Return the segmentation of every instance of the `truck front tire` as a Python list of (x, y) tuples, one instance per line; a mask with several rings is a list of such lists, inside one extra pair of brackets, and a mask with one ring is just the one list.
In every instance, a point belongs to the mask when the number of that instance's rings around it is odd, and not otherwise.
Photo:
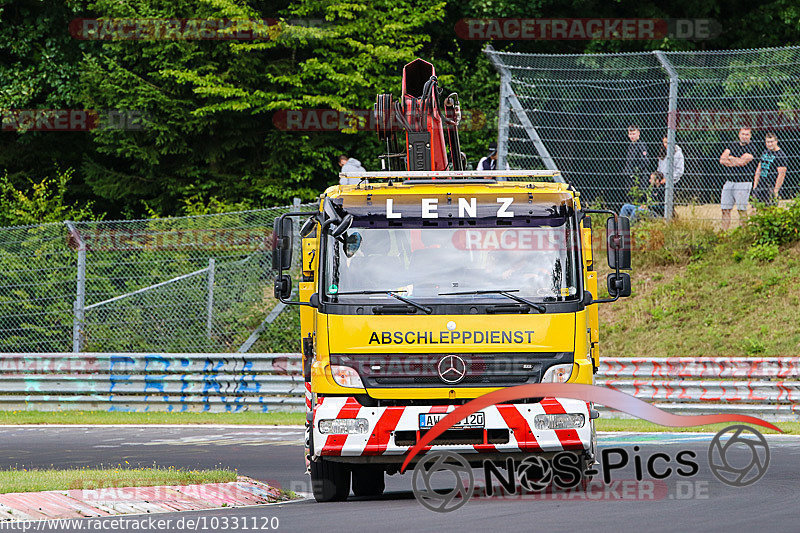
[(348, 497), (350, 490), (350, 471), (347, 465), (340, 463), (330, 461), (323, 458), (319, 458), (310, 464), (312, 487), (314, 497), (317, 502), (344, 501)]
[(354, 496), (377, 496), (382, 494), (385, 489), (385, 481), (384, 472), (382, 468), (371, 465), (358, 465), (353, 467), (352, 474), (352, 485)]

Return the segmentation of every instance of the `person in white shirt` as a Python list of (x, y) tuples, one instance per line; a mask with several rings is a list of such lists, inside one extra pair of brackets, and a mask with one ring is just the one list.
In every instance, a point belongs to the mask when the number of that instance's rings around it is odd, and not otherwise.
[(488, 155), (480, 159), (477, 165), (476, 170), (480, 171), (489, 170), (497, 170), (497, 144), (493, 142), (488, 145)]
[[(667, 157), (667, 147), (668, 143), (666, 135), (662, 140), (662, 147), (659, 151), (658, 163), (657, 170), (651, 174), (650, 183), (654, 187), (666, 185), (666, 178), (668, 162)], [(673, 164), (673, 184), (677, 184), (679, 180), (683, 175), (685, 171), (685, 159), (681, 147), (676, 144), (675, 146)]]
[[(649, 180), (650, 187), (649, 192), (649, 198), (652, 202), (652, 205), (641, 205), (637, 206), (629, 203), (624, 204), (619, 214), (634, 220), (639, 212), (649, 212), (654, 215), (663, 216), (665, 205), (665, 188), (668, 162), (667, 153), (668, 140), (665, 135), (662, 139), (662, 145), (659, 150), (657, 170), (651, 173)], [(673, 186), (677, 185), (680, 179), (685, 174), (685, 158), (681, 147), (675, 144), (673, 163)]]
[[(497, 163), (497, 146), (495, 142), (491, 142), (488, 146), (488, 151), (487, 155), (479, 160), (475, 170), (482, 171), (487, 171), (498, 170)], [(506, 163), (505, 170), (510, 170), (508, 163)], [(502, 181), (506, 178), (498, 177), (498, 181)]]
[[(341, 172), (366, 172), (366, 169), (361, 165), (360, 161), (354, 158), (350, 158), (346, 155), (339, 155), (339, 164), (341, 168)], [(361, 178), (350, 178), (340, 177), (339, 181), (340, 185), (353, 184), (358, 184), (361, 180)]]

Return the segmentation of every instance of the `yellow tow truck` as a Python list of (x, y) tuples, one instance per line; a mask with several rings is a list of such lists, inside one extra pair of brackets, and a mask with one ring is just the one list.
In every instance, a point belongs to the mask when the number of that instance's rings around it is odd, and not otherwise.
[[(279, 272), (274, 292), (284, 303), (300, 305), (304, 378), (307, 386), (307, 458), (317, 501), (342, 500), (352, 491), (358, 496), (382, 493), (385, 473), (396, 473), (405, 454), (429, 428), (458, 405), (499, 388), (530, 383), (563, 382), (591, 384), (599, 362), (598, 305), (630, 294), (630, 277), (618, 270), (630, 268), (627, 218), (608, 217), (609, 263), (614, 270), (606, 279), (610, 298), (598, 299), (598, 282), (592, 254), (590, 211), (581, 207), (578, 191), (557, 181), (559, 174), (537, 171), (386, 172), (364, 174), (361, 184), (330, 187), (321, 197), (318, 212), (290, 213), (275, 220), (275, 267)], [(495, 405), (472, 415), (433, 441), (433, 449), (494, 458), (571, 450), (581, 452), (588, 463), (594, 460), (596, 411), (584, 401), (560, 398), (534, 398), (517, 403)], [(291, 301), (293, 282), (287, 271), (292, 263), (293, 218), (302, 217), (298, 297)]]
[[(404, 67), (400, 101), (387, 94), (378, 95), (374, 111), (377, 133), (386, 148), (380, 172), (341, 174), (340, 185), (326, 189), (314, 211), (289, 213), (276, 219), (273, 232), (273, 268), (278, 271), (273, 293), (283, 303), (301, 306), (302, 365), (306, 389), (306, 459), (317, 501), (344, 500), (352, 492), (359, 497), (383, 493), (385, 475), (399, 472), (405, 454), (434, 425), (456, 407), (482, 395), (506, 387), (534, 383), (592, 383), (599, 363), (598, 304), (630, 295), (630, 260), (630, 222), (610, 211), (585, 209), (577, 192), (555, 171), (467, 169), (457, 133), (461, 115), (457, 94), (441, 90), (432, 65), (418, 58)], [(431, 449), (458, 452), (479, 460), (554, 454), (566, 450), (575, 451), (588, 466), (595, 458), (594, 408), (585, 402), (566, 398), (530, 398), (514, 403), (501, 403), (473, 413), (432, 441)], [(609, 266), (614, 270), (606, 279), (609, 298), (599, 299), (597, 274), (592, 253), (592, 213), (609, 213), (606, 229)], [(300, 218), (298, 287), (293, 288), (294, 219)], [(398, 142), (397, 131), (405, 132), (405, 146)]]

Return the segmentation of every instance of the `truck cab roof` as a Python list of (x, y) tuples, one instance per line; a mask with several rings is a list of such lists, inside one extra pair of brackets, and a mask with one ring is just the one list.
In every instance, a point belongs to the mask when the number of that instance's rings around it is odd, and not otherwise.
[(410, 171), (341, 173), (339, 177), (350, 178), (362, 178), (357, 184), (335, 185), (328, 188), (323, 195), (333, 197), (365, 194), (394, 195), (419, 194), (447, 194), (457, 188), (459, 193), (481, 194), (500, 189), (508, 192), (529, 193), (536, 191), (537, 195), (543, 193), (559, 193), (571, 197), (577, 195), (571, 187), (565, 183), (560, 173), (556, 171), (526, 170), (508, 170), (504, 171), (444, 171), (440, 172), (424, 171)]

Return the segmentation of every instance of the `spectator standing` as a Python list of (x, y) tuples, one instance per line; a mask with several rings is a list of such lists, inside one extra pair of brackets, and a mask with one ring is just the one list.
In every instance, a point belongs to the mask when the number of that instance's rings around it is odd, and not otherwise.
[(770, 132), (766, 135), (765, 140), (766, 149), (762, 154), (755, 172), (753, 184), (753, 196), (759, 201), (767, 205), (774, 205), (779, 197), (779, 191), (783, 184), (786, 175), (788, 158), (785, 153), (778, 145), (778, 140), (775, 133)]
[(750, 127), (741, 127), (738, 134), (739, 140), (724, 150), (720, 158), (720, 164), (729, 169), (726, 173), (726, 181), (721, 192), (722, 230), (729, 228), (732, 207), (736, 204), (740, 217), (740, 222), (747, 219), (747, 210), (752, 183), (753, 170), (755, 166), (753, 163), (754, 157), (753, 153), (754, 149), (751, 144), (752, 133)]
[(623, 169), (623, 177), (628, 180), (631, 187), (636, 186), (641, 188), (647, 185), (646, 178), (649, 174), (650, 162), (647, 145), (640, 138), (640, 131), (638, 126), (634, 125), (630, 125), (627, 131), (630, 142), (627, 149), (625, 165)]
[[(343, 154), (339, 156), (339, 163), (342, 173), (347, 172), (366, 172), (366, 170), (357, 159), (348, 157), (349, 156)], [(339, 181), (340, 185), (353, 184), (358, 184), (363, 178), (352, 178), (340, 177)]]
[[(668, 162), (667, 158), (668, 150), (668, 139), (666, 135), (662, 139), (662, 145), (659, 149), (657, 170), (650, 175), (650, 184), (656, 208), (661, 210), (661, 216), (663, 213), (665, 198), (665, 190)], [(680, 146), (675, 144), (673, 160), (673, 186), (677, 185), (680, 179), (685, 174), (685, 160), (683, 152)]]
[(488, 151), (487, 156), (480, 159), (477, 165), (476, 170), (480, 171), (497, 170), (497, 146), (495, 142), (491, 142), (488, 147)]
[[(638, 204), (641, 204), (641, 198), (637, 195), (632, 194), (635, 188), (640, 191), (646, 190), (648, 184), (647, 177), (649, 174), (649, 159), (647, 146), (640, 138), (640, 131), (637, 125), (632, 124), (627, 129), (628, 138), (630, 142), (627, 149), (625, 164), (622, 171), (623, 183), (627, 183), (629, 192), (628, 197)], [(620, 211), (620, 215), (635, 219), (635, 213), (640, 210), (644, 210), (646, 206), (632, 203), (625, 203)]]
[[(497, 157), (498, 151), (496, 142), (491, 142), (488, 146), (487, 156), (481, 158), (478, 162), (475, 170), (480, 171), (492, 171), (497, 170)], [(505, 181), (506, 177), (496, 177), (497, 181)], [(509, 170), (509, 166), (507, 162), (505, 170)]]

